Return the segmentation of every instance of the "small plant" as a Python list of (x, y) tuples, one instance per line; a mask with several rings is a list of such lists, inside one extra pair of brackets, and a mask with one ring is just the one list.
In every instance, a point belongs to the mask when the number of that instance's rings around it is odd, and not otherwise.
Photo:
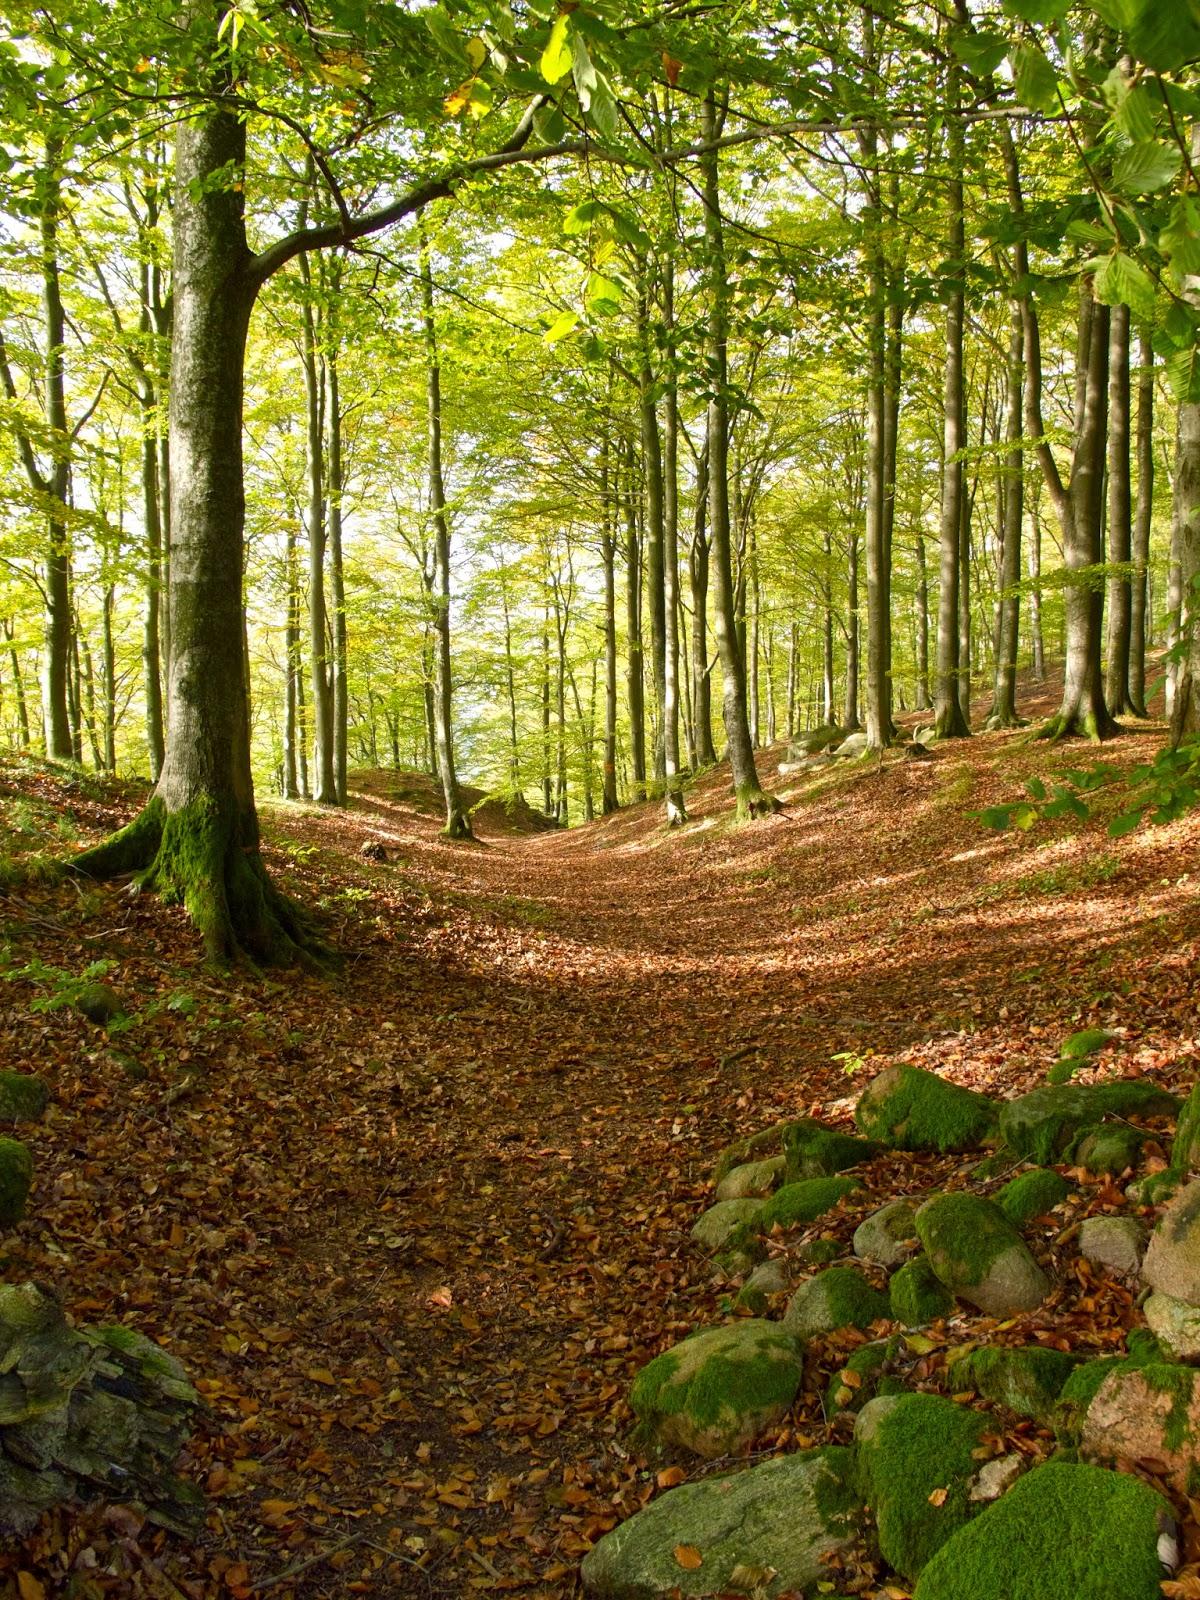
[(862, 1072), (867, 1068), (871, 1054), (869, 1049), (865, 1054), (852, 1050), (848, 1050), (832, 1054), (830, 1060), (841, 1064), (843, 1070), (849, 1077)]
[(117, 965), (114, 961), (102, 959), (92, 963), (79, 974), (73, 974), (64, 969), (48, 965), (36, 957), (21, 967), (9, 961), (0, 966), (0, 976), (6, 981), (26, 981), (43, 986), (47, 991), (33, 1000), (29, 1009), (39, 1013), (47, 1013), (76, 1003), (88, 988), (105, 977)]

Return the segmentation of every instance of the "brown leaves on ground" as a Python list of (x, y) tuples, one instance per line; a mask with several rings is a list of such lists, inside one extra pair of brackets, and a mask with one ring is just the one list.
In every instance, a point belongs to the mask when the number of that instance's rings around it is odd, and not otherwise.
[[(1198, 818), (1112, 843), (1098, 827), (994, 836), (963, 812), (1013, 794), (1023, 770), (1047, 770), (1055, 753), (995, 736), (810, 782), (778, 817), (734, 829), (722, 772), (690, 791), (691, 824), (669, 835), (650, 806), (565, 834), (510, 830), (493, 816), (478, 847), (445, 844), (426, 805), (376, 777), (348, 814), (266, 807), (271, 870), (321, 912), (348, 962), (337, 980), (207, 972), (182, 913), (116, 888), (29, 888), (0, 898), (10, 969), (34, 959), (75, 974), (100, 957), (137, 1018), (125, 1032), (107, 1037), (65, 1006), (34, 1012), (54, 984), (17, 978), (0, 985), (0, 1057), (48, 1077), (53, 1108), (30, 1136), (39, 1169), (30, 1219), (5, 1238), (5, 1276), (52, 1282), (80, 1321), (123, 1321), (164, 1342), (194, 1374), (211, 1411), (183, 1466), (209, 1493), (208, 1533), (192, 1548), (122, 1508), (54, 1513), (0, 1567), (12, 1595), (210, 1600), (336, 1596), (577, 1595), (577, 1561), (597, 1537), (694, 1468), (648, 1469), (627, 1451), (627, 1383), (648, 1356), (717, 1314), (725, 1292), (687, 1241), (718, 1150), (734, 1136), (795, 1114), (845, 1115), (870, 1071), (898, 1057), (946, 1070), (969, 1085), (1009, 1094), (1040, 1079), (1066, 1032), (1097, 1023), (1122, 1032), (1106, 1059), (1178, 1084), (1195, 1071)], [(1129, 1289), (1089, 1276), (1051, 1226), (1036, 1245), (1065, 1275), (1055, 1306), (994, 1336), (1111, 1350), (1134, 1317)], [(818, 1392), (853, 1345), (833, 1338), (788, 1421), (759, 1448), (799, 1448), (828, 1436)], [(80, 838), (96, 836), (135, 802), (131, 793), (80, 801), (41, 774), (4, 769), (9, 798), (30, 788), (77, 813)], [(934, 1333), (916, 1379), (938, 1382), (947, 1342)], [(1121, 1203), (1116, 1190), (1092, 1182), (1073, 1216)], [(1039, 1453), (1037, 1429), (1020, 1423), (996, 1447)], [(1132, 733), (1104, 754), (1142, 760), (1152, 739)], [(914, 1190), (947, 1164), (902, 1158)], [(847, 1237), (860, 1210), (849, 1206), (832, 1225)], [(862, 1574), (855, 1592), (884, 1593)], [(386, 860), (359, 854), (378, 839)]]

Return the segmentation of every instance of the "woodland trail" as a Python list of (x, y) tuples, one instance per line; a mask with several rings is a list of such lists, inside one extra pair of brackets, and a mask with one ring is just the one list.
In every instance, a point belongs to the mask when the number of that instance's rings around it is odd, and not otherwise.
[[(791, 802), (779, 818), (735, 829), (721, 771), (693, 786), (689, 827), (669, 836), (650, 805), (568, 833), (520, 833), (485, 820), (478, 847), (447, 845), (422, 806), (370, 791), (346, 814), (268, 807), (271, 867), (322, 910), (348, 962), (337, 980), (216, 977), (202, 969), (182, 915), (111, 890), (40, 889), (0, 901), (12, 948), (76, 971), (100, 953), (117, 963), (108, 980), (143, 1006), (139, 1025), (108, 1041), (66, 1007), (30, 1015), (37, 984), (15, 978), (0, 991), (0, 1053), (49, 1077), (55, 1108), (33, 1138), (39, 1177), (30, 1219), (6, 1241), (6, 1275), (51, 1281), (82, 1320), (124, 1320), (170, 1345), (200, 1381), (212, 1412), (189, 1463), (212, 1497), (208, 1532), (194, 1548), (122, 1512), (55, 1515), (0, 1568), (0, 1579), (23, 1572), (49, 1595), (253, 1596), (577, 1594), (577, 1560), (595, 1537), (651, 1494), (655, 1480), (626, 1449), (630, 1376), (665, 1343), (718, 1314), (723, 1290), (688, 1239), (717, 1152), (734, 1136), (802, 1112), (845, 1116), (868, 1073), (898, 1057), (948, 1069), (958, 1081), (1010, 1094), (1042, 1074), (1065, 1030), (1095, 1022), (1123, 1030), (1132, 1059), (1191, 1072), (1200, 1024), (1192, 980), (1200, 935), (1194, 818), (1117, 842), (1071, 823), (1026, 835), (988, 834), (965, 810), (1011, 796), (1021, 771), (1046, 770), (1050, 752), (989, 737), (926, 761), (855, 768), (794, 790), (768, 755), (764, 774)], [(108, 826), (129, 802), (79, 799), (29, 778), (38, 803), (71, 809), (84, 836)], [(810, 1442), (823, 1378), (815, 1372), (774, 1445)], [(1117, 760), (1143, 759), (1155, 733), (1122, 739)], [(365, 840), (384, 844), (386, 863), (358, 854)]]

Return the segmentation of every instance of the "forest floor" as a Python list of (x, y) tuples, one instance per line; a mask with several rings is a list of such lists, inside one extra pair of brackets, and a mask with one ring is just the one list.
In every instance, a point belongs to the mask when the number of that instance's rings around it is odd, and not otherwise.
[[(688, 1238), (722, 1146), (781, 1118), (810, 1113), (842, 1121), (875, 1069), (906, 1058), (1004, 1096), (1039, 1082), (1066, 1032), (1095, 1024), (1118, 1030), (1120, 1058), (1179, 1086), (1194, 1079), (1200, 1029), (1200, 815), (1113, 841), (1098, 816), (996, 835), (966, 813), (1019, 795), (1022, 777), (1088, 761), (1088, 753), (991, 735), (938, 748), (932, 759), (855, 762), (803, 782), (778, 774), (782, 746), (762, 757), (763, 781), (788, 801), (776, 818), (735, 827), (723, 768), (689, 788), (690, 823), (671, 834), (651, 804), (569, 832), (540, 832), (488, 808), (475, 847), (443, 842), (427, 783), (379, 773), (360, 782), (349, 813), (264, 803), (268, 863), (283, 885), (315, 907), (346, 962), (336, 979), (208, 970), (183, 913), (115, 886), (20, 887), (0, 896), (0, 1061), (47, 1077), (52, 1109), (28, 1134), (38, 1169), (28, 1220), (2, 1240), (4, 1278), (52, 1283), (79, 1322), (125, 1321), (181, 1357), (210, 1407), (184, 1466), (209, 1491), (208, 1531), (194, 1546), (119, 1509), (58, 1512), (0, 1560), (0, 1596), (232, 1597), (576, 1595), (581, 1553), (656, 1490), (656, 1475), (630, 1451), (625, 1397), (632, 1374), (662, 1347), (720, 1313), (728, 1291)], [(139, 791), (11, 760), (0, 765), (0, 828), (11, 851), (72, 850), (130, 815)], [(80, 973), (102, 960), (132, 1019), (114, 1036), (88, 1023), (69, 1004)], [(793, 1413), (760, 1450), (812, 1443), (828, 1373), (812, 1367)], [(1099, 1346), (1129, 1313), (1129, 1295), (1112, 1289), (1084, 1304)], [(1163, 733), (1151, 724), (1104, 748), (1117, 765), (1148, 760)], [(384, 862), (359, 854), (369, 840), (385, 846)]]

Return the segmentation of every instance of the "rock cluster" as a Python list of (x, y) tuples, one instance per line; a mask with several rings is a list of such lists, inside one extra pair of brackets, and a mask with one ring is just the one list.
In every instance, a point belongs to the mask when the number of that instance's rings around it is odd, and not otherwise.
[[(721, 1473), (671, 1489), (599, 1541), (582, 1564), (586, 1591), (618, 1600), (750, 1592), (772, 1600), (813, 1588), (838, 1594), (837, 1573), (860, 1556), (882, 1562), (917, 1600), (972, 1600), (1018, 1594), (1049, 1600), (1156, 1600), (1179, 1562), (1177, 1530), (1166, 1498), (1118, 1466), (1151, 1458), (1183, 1493), (1195, 1494), (1200, 1474), (1200, 1181), (1184, 1181), (1200, 1160), (1200, 1103), (1181, 1113), (1170, 1169), (1178, 1191), (1148, 1242), (1139, 1216), (1106, 1214), (1066, 1227), (1061, 1211), (1074, 1189), (1058, 1165), (1127, 1176), (1150, 1132), (1128, 1120), (1176, 1117), (1180, 1103), (1146, 1079), (1053, 1083), (1003, 1104), (906, 1063), (881, 1072), (858, 1100), (855, 1136), (805, 1118), (742, 1139), (717, 1162), (717, 1199), (692, 1231), (720, 1274), (742, 1279), (733, 1320), (700, 1330), (648, 1363), (629, 1394), (640, 1446), (721, 1463)], [(1144, 1328), (1130, 1334), (1125, 1351), (1088, 1360), (1076, 1350), (1007, 1331), (1030, 1315), (1041, 1329), (1060, 1292), (1046, 1233), (1071, 1241), (1087, 1271), (1149, 1286)], [(739, 1469), (737, 1459), (766, 1431), (779, 1428), (818, 1378), (829, 1442)], [(879, 1200), (879, 1172), (893, 1151), (915, 1153), (917, 1163), (975, 1151), (971, 1168), (946, 1174), (945, 1187)], [(1007, 1428), (1051, 1429), (1069, 1455), (1038, 1461), (999, 1443)], [(1065, 1042), (1058, 1065), (1082, 1062), (1109, 1041), (1086, 1033)], [(1145, 1179), (1127, 1188), (1131, 1208), (1144, 1205)]]

